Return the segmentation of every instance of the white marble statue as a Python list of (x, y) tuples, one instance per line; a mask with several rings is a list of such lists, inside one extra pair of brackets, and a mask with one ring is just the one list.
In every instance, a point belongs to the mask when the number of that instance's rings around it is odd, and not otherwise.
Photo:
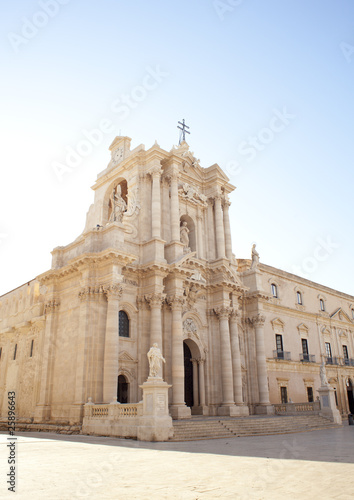
[(184, 248), (189, 248), (189, 235), (188, 237), (189, 230), (187, 226), (187, 222), (185, 221), (184, 220), (180, 229), (180, 239), (184, 246)]
[(153, 345), (148, 352), (147, 355), (149, 363), (149, 377), (157, 377), (160, 370), (161, 365), (161, 361), (165, 364), (165, 360), (159, 348), (157, 343), (154, 343)]
[(252, 261), (250, 269), (255, 269), (258, 267), (259, 261), (259, 255), (256, 249), (256, 244), (253, 244), (252, 249)]
[(121, 187), (119, 184), (113, 191), (110, 200), (111, 200), (111, 204), (112, 210), (110, 217), (109, 222), (117, 221), (118, 222), (122, 222), (123, 215), (126, 211), (127, 205), (121, 194)]
[(325, 364), (323, 361), (320, 368), (320, 373), (321, 387), (325, 387), (329, 385), (328, 382), (326, 372)]

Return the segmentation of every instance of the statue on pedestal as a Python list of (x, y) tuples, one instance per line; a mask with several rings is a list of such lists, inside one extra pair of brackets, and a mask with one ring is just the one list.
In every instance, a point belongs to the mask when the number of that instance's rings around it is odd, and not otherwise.
[(328, 380), (327, 380), (325, 364), (323, 361), (320, 368), (320, 373), (321, 387), (328, 387)]
[(180, 229), (180, 241), (182, 242), (184, 246), (183, 251), (184, 249), (184, 253), (186, 253), (190, 252), (189, 241), (189, 235), (188, 237), (189, 230), (187, 226), (187, 222), (185, 221), (184, 220)]
[(252, 261), (250, 269), (252, 270), (257, 268), (259, 263), (259, 254), (256, 249), (256, 244), (253, 244), (252, 249)]
[(153, 345), (148, 352), (147, 355), (149, 363), (149, 377), (153, 377), (153, 378), (157, 377), (160, 370), (161, 364), (161, 360), (164, 364), (165, 363), (165, 359), (162, 355), (161, 351), (158, 347), (158, 343), (154, 343)]

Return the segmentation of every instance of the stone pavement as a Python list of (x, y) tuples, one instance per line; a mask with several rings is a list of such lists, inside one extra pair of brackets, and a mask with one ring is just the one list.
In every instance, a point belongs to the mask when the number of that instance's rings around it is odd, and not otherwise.
[(348, 500), (354, 497), (354, 427), (345, 425), (340, 428), (293, 434), (211, 440), (177, 443), (145, 443), (129, 440), (88, 436), (66, 436), (47, 433), (18, 433), (17, 438), (17, 485), (15, 498), (7, 490), (6, 475), (10, 468), (7, 462), (9, 437), (4, 432), (0, 436), (0, 498), (39, 499), (80, 499), (84, 498), (107, 499), (179, 499), (183, 500), (210, 499), (325, 499)]

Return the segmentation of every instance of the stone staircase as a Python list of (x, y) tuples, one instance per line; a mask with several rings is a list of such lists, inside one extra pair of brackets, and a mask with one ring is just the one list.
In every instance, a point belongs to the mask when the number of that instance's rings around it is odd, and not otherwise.
[[(30, 421), (21, 420), (16, 422), (15, 433), (18, 432), (45, 432), (70, 435), (73, 434), (81, 434), (81, 425), (70, 425), (60, 424), (52, 422), (44, 423), (33, 423)], [(0, 431), (8, 431), (7, 421), (3, 420), (0, 420)]]
[(283, 434), (300, 432), (335, 427), (339, 427), (326, 418), (315, 415), (302, 415), (298, 416), (262, 416), (238, 417), (234, 418), (226, 417), (193, 417), (187, 420), (181, 420), (173, 421), (174, 435), (171, 441), (182, 441), (238, 437), (264, 435)]

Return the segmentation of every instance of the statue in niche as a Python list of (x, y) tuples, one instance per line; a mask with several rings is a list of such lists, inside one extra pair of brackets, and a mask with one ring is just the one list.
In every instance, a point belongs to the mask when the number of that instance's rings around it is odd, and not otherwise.
[(164, 364), (165, 363), (165, 359), (162, 355), (161, 351), (158, 347), (158, 343), (154, 343), (153, 345), (148, 352), (147, 355), (149, 363), (149, 377), (153, 377), (153, 378), (157, 377), (160, 370), (161, 364), (161, 360)]
[(256, 249), (256, 244), (253, 244), (252, 249), (252, 261), (250, 269), (252, 270), (257, 268), (259, 263), (259, 254)]
[(182, 224), (182, 225), (180, 228), (180, 241), (183, 243), (184, 247), (184, 251), (186, 252), (190, 251), (189, 244), (189, 235), (188, 237), (189, 230), (187, 226), (187, 222), (185, 220)]
[(329, 385), (328, 382), (326, 372), (325, 364), (323, 361), (320, 368), (320, 375), (321, 385), (322, 387), (326, 387)]
[(127, 205), (121, 194), (121, 186), (119, 185), (114, 189), (110, 198), (112, 210), (110, 217), (109, 222), (122, 222), (123, 215), (126, 211)]

